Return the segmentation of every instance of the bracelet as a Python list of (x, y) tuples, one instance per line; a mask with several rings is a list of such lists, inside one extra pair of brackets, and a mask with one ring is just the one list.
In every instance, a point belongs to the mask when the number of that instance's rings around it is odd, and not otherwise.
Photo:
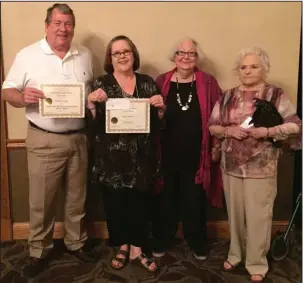
[(158, 113), (162, 115), (165, 113), (166, 109), (167, 108), (162, 108), (164, 109), (158, 109)]
[(88, 108), (89, 110), (93, 110), (97, 108), (94, 107), (92, 108)]
[(166, 111), (166, 106), (164, 105), (165, 106), (161, 109), (159, 109), (159, 111), (164, 112)]
[(275, 126), (274, 128), (276, 129), (275, 135), (282, 133), (281, 132), (281, 130), (279, 126)]
[(269, 138), (269, 128), (267, 128), (267, 137), (265, 138)]

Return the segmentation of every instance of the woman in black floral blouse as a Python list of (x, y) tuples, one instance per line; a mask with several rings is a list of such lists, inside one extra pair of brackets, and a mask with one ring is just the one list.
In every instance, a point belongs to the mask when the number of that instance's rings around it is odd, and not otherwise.
[[(127, 36), (117, 36), (110, 41), (106, 51), (104, 69), (108, 73), (96, 79), (93, 84), (93, 91), (88, 97), (88, 107), (91, 112), (90, 131), (92, 131), (92, 141), (93, 159), (92, 170), (93, 180), (100, 184), (108, 227), (109, 236), (111, 245), (120, 247), (118, 252), (112, 261), (111, 266), (116, 269), (123, 269), (129, 260), (134, 263), (138, 263), (149, 271), (155, 271), (157, 267), (154, 261), (148, 258), (142, 251), (141, 247), (146, 243), (148, 236), (148, 202), (159, 170), (158, 149), (158, 135), (160, 128), (160, 119), (164, 116), (165, 106), (153, 79), (147, 75), (134, 72), (140, 67), (140, 58), (136, 47)], [(106, 134), (105, 129), (105, 101), (109, 98), (149, 98), (150, 106), (150, 134), (128, 134), (116, 133)]]

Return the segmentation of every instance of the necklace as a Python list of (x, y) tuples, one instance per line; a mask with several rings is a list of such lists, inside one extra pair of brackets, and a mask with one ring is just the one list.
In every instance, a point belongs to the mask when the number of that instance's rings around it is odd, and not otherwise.
[[(135, 98), (135, 95), (130, 95), (124, 92), (124, 91), (120, 85), (121, 92), (123, 97), (128, 98)], [(137, 90), (137, 85), (135, 85), (136, 95), (137, 98), (139, 98), (138, 89)]]
[[(121, 84), (118, 84), (121, 90), (121, 93), (124, 98), (135, 98), (135, 95), (130, 95), (126, 93), (120, 85)], [(138, 90), (136, 80), (135, 78), (135, 85), (136, 95), (138, 99), (139, 97)]]
[(186, 111), (188, 110), (190, 106), (188, 105), (191, 103), (192, 99), (192, 88), (194, 80), (194, 74), (192, 78), (191, 87), (190, 85), (191, 90), (189, 94), (188, 99), (185, 105), (182, 104), (179, 92), (179, 89), (178, 78), (176, 75), (177, 89), (177, 101), (182, 110), (182, 111)]

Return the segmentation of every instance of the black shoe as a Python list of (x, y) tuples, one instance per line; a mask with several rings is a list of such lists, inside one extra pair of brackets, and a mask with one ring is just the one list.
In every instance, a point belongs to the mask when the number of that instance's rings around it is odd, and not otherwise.
[(194, 257), (198, 260), (202, 260), (200, 261), (205, 260), (206, 260), (208, 256), (207, 254), (201, 254), (199, 255), (194, 252), (193, 253)]
[(32, 278), (36, 276), (46, 268), (48, 262), (49, 262), (48, 258), (41, 258), (29, 257), (28, 263), (27, 263), (23, 269), (23, 273), (25, 277)]
[(208, 252), (209, 252), (207, 247), (205, 245), (203, 248), (198, 251), (197, 250), (195, 251), (194, 249), (193, 253), (194, 257), (198, 260), (206, 260), (208, 256)]
[(97, 256), (91, 251), (87, 251), (83, 248), (81, 248), (79, 249), (74, 251), (70, 251), (70, 249), (68, 252), (73, 255), (79, 259), (84, 262), (96, 262), (97, 260)]

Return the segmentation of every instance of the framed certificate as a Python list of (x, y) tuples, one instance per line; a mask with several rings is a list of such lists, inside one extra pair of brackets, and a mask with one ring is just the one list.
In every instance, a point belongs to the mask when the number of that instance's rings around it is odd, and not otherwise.
[(77, 83), (75, 84), (41, 84), (41, 90), (47, 98), (39, 100), (39, 111), (40, 117), (45, 118), (85, 118), (85, 87), (83, 83)]
[(150, 108), (149, 99), (136, 99), (120, 98), (115, 99), (109, 99), (106, 103), (106, 133), (150, 133)]

